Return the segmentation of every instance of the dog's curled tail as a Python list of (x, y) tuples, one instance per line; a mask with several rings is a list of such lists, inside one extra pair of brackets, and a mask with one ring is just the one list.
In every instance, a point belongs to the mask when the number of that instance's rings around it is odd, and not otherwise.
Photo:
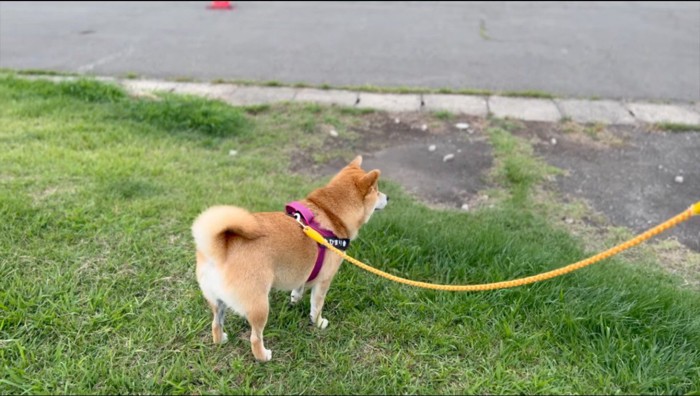
[(226, 257), (228, 241), (233, 235), (238, 236), (248, 239), (256, 239), (263, 235), (261, 228), (256, 218), (250, 213), (244, 209), (232, 206), (213, 206), (201, 213), (194, 222), (192, 226), (192, 232), (197, 249), (220, 264)]

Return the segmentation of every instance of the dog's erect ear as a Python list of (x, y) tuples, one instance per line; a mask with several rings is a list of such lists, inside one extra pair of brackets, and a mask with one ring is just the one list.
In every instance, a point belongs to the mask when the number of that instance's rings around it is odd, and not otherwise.
[(376, 183), (380, 175), (380, 170), (376, 169), (369, 172), (364, 176), (362, 178), (360, 181), (359, 186), (360, 186), (362, 190), (367, 191), (372, 185)]
[(347, 166), (354, 166), (360, 168), (362, 163), (363, 158), (361, 157), (363, 156), (359, 155)]

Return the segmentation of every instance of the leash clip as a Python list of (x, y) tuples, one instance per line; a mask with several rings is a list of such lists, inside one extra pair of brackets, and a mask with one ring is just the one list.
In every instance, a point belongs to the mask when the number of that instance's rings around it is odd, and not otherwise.
[(307, 225), (302, 221), (302, 217), (300, 213), (298, 212), (294, 212), (292, 215), (292, 216), (295, 220), (301, 227), (302, 229), (306, 229)]

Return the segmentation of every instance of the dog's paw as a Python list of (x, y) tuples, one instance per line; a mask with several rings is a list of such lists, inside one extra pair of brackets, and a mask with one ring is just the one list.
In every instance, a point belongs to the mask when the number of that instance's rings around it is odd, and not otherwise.
[(296, 289), (291, 292), (291, 296), (290, 301), (292, 305), (296, 304), (302, 299), (303, 295), (303, 289), (299, 290), (300, 289)]
[(222, 331), (221, 336), (218, 340), (215, 335), (213, 342), (215, 344), (223, 344), (227, 342), (228, 341), (228, 337), (226, 333)]
[(317, 325), (319, 328), (324, 329), (328, 327), (329, 321), (326, 319), (324, 318), (323, 317)]
[(326, 319), (319, 316), (315, 322), (314, 324), (312, 319), (312, 322), (315, 326), (321, 329), (324, 329), (328, 327), (329, 321)]
[(263, 354), (260, 358), (256, 357), (257, 360), (261, 362), (266, 362), (271, 360), (272, 356), (272, 351), (268, 349), (263, 349)]

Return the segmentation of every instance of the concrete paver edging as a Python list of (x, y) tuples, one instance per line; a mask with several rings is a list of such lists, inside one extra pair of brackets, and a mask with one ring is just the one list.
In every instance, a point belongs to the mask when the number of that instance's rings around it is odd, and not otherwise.
[[(147, 80), (116, 79), (109, 77), (95, 77), (101, 81), (117, 83), (133, 94), (142, 95), (158, 92), (170, 92), (194, 95), (221, 100), (233, 105), (251, 105), (281, 102), (304, 102), (376, 109), (391, 112), (430, 111), (448, 111), (452, 113), (479, 116), (493, 115), (528, 121), (556, 122), (567, 119), (583, 123), (601, 123), (611, 125), (628, 125), (638, 123), (665, 123), (680, 124), (700, 127), (700, 102), (685, 104), (658, 104), (639, 102), (626, 102), (610, 100), (546, 99), (516, 97), (440, 94), (389, 94), (358, 92), (344, 90), (282, 87), (245, 86), (231, 84), (220, 84)], [(55, 81), (75, 80), (79, 77), (45, 76), (21, 76), (25, 78), (40, 78)]]

